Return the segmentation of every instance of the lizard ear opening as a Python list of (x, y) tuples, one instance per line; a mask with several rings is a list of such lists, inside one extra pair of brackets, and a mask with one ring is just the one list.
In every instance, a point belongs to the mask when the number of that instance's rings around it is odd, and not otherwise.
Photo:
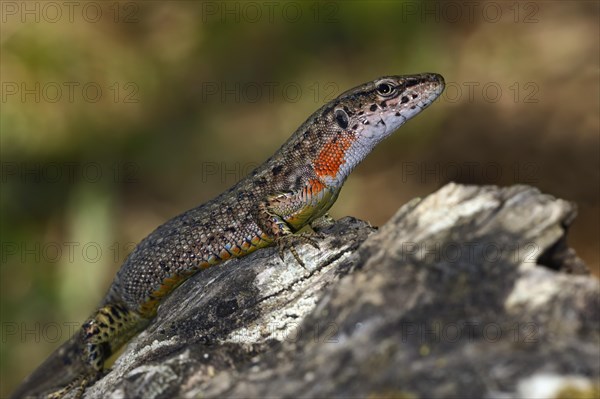
[(346, 129), (348, 127), (349, 121), (347, 113), (343, 110), (338, 108), (335, 112), (335, 119), (337, 123), (342, 129)]

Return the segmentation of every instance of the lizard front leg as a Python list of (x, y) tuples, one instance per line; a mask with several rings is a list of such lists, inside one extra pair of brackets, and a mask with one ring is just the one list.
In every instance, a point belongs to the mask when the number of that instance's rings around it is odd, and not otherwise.
[(260, 212), (261, 223), (265, 228), (270, 236), (274, 237), (274, 241), (277, 246), (279, 256), (283, 262), (286, 249), (289, 250), (293, 255), (297, 262), (303, 267), (305, 266), (296, 249), (296, 245), (304, 243), (310, 244), (317, 249), (319, 249), (318, 243), (308, 233), (295, 234), (290, 227), (281, 216), (273, 213), (267, 209), (263, 209), (261, 213)]
[(259, 224), (274, 240), (278, 248), (279, 256), (283, 261), (285, 251), (289, 250), (300, 265), (304, 267), (304, 263), (299, 256), (296, 249), (297, 244), (309, 244), (318, 249), (318, 243), (315, 238), (322, 238), (321, 234), (315, 232), (311, 233), (295, 233), (306, 225), (317, 228), (325, 225), (331, 218), (323, 219), (326, 215), (321, 215), (328, 209), (323, 206), (330, 195), (320, 195), (313, 201), (305, 196), (305, 190), (297, 194), (290, 192), (277, 194), (269, 197), (259, 205)]

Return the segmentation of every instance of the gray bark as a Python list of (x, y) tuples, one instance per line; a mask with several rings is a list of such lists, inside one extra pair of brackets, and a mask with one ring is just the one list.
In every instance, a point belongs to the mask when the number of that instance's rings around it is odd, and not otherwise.
[(422, 200), (414, 200), (402, 207), (379, 231), (365, 222), (347, 217), (326, 229), (318, 250), (308, 245), (298, 248), (307, 269), (300, 267), (289, 253), (282, 263), (275, 249), (266, 249), (195, 275), (165, 300), (152, 324), (131, 342), (107, 375), (86, 391), (85, 398), (250, 397), (300, 397), (503, 398), (542, 395), (541, 389), (551, 389), (554, 395), (568, 393), (597, 394), (600, 373), (599, 284), (566, 243), (566, 230), (577, 214), (574, 205), (525, 186), (503, 188), (448, 185)]

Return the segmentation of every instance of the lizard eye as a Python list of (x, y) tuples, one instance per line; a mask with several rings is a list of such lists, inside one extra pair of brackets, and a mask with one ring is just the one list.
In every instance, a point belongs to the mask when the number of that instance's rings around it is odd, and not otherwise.
[(386, 82), (381, 82), (383, 83), (379, 83), (376, 87), (378, 94), (384, 97), (388, 97), (392, 95), (396, 92), (396, 87)]

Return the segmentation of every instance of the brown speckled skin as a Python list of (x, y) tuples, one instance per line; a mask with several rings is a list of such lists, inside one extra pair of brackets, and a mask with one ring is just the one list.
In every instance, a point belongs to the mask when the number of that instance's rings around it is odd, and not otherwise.
[[(155, 313), (161, 299), (188, 277), (203, 268), (218, 264), (229, 258), (243, 256), (259, 248), (284, 242), (296, 231), (322, 217), (335, 201), (348, 174), (380, 141), (394, 132), (399, 126), (431, 104), (443, 92), (444, 80), (439, 74), (425, 74), (384, 77), (349, 90), (315, 112), (274, 155), (237, 184), (214, 199), (171, 219), (156, 229), (137, 246), (122, 266), (99, 309), (84, 325), (79, 338), (72, 339), (68, 353), (78, 353), (71, 347), (79, 346), (84, 366), (80, 373), (92, 376), (80, 378), (65, 389), (58, 391), (53, 397), (61, 397), (70, 389), (85, 387), (102, 370), (105, 359), (145, 325)], [(32, 376), (25, 384), (40, 383)]]

